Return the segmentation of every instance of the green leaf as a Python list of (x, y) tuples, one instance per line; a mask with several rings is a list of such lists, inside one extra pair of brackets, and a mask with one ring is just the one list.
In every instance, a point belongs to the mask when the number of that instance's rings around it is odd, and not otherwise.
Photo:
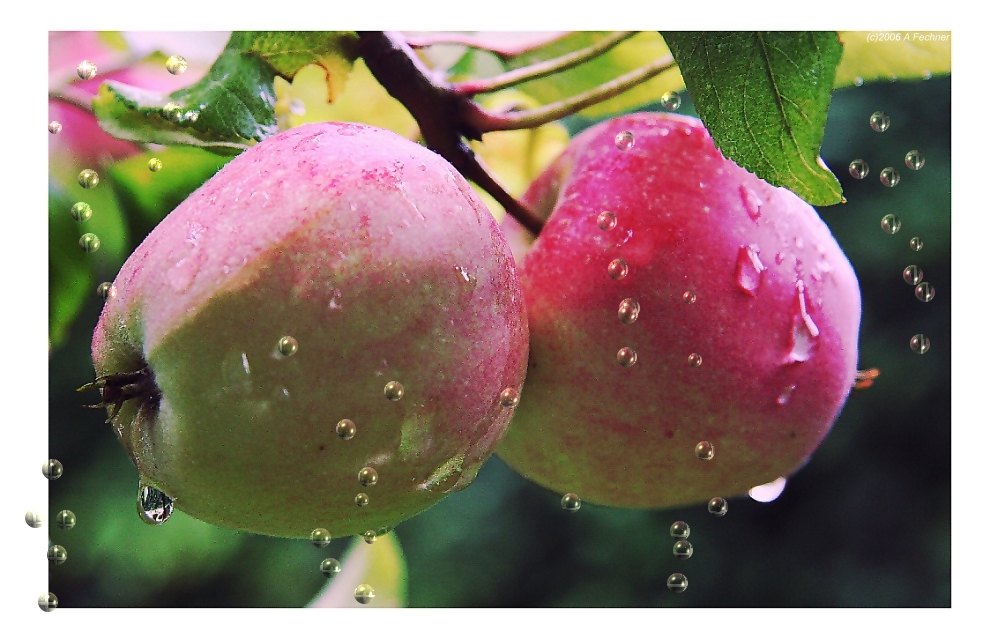
[[(342, 569), (307, 607), (405, 607), (407, 602), (407, 574), (406, 561), (395, 533), (389, 532), (376, 538), (372, 545), (358, 539), (349, 547), (342, 562)], [(374, 589), (375, 597), (367, 604), (358, 603), (354, 598), (355, 590), (360, 584), (368, 584)]]
[(290, 81), (302, 67), (315, 64), (325, 69), (328, 88), (328, 100), (333, 102), (342, 90), (356, 55), (355, 48), (356, 34), (349, 32), (234, 32), (225, 49), (203, 78), (193, 85), (168, 94), (145, 90), (111, 81), (102, 84), (92, 106), (103, 128), (116, 137), (141, 142), (204, 147), (218, 153), (235, 154), (279, 131), (274, 111), (276, 100), (274, 82), (276, 75)]
[(841, 185), (819, 156), (833, 82), (843, 48), (834, 32), (663, 32), (662, 36), (677, 60), (696, 109), (723, 154), (771, 184), (788, 188), (813, 205), (831, 205), (843, 202)]
[(49, 335), (50, 349), (58, 349), (67, 338), (69, 329), (86, 302), (91, 286), (91, 272), (84, 253), (79, 250), (72, 250), (79, 238), (79, 233), (70, 215), (71, 200), (54, 185), (50, 183), (49, 190)]
[(839, 87), (855, 84), (859, 78), (863, 81), (874, 80), (927, 78), (932, 76), (951, 72), (951, 32), (864, 31), (860, 32), (840, 32), (839, 36), (844, 45), (843, 56), (837, 70), (835, 86)]

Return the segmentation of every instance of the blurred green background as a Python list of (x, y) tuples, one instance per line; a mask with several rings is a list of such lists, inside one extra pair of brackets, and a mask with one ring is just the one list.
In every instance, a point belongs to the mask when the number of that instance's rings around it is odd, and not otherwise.
[[(853, 392), (833, 430), (807, 466), (791, 478), (781, 496), (770, 504), (734, 497), (724, 518), (711, 517), (704, 506), (662, 511), (616, 509), (586, 504), (572, 515), (560, 509), (560, 496), (532, 485), (493, 457), (470, 487), (395, 528), (407, 562), (409, 605), (416, 607), (946, 607), (951, 605), (951, 234), (951, 80), (947, 77), (919, 81), (870, 83), (835, 92), (821, 155), (842, 182), (848, 204), (819, 210), (858, 272), (863, 299), (859, 368), (877, 367), (882, 373), (871, 388)], [(77, 272), (65, 294), (79, 296), (84, 309), (66, 328), (66, 340), (52, 350), (50, 360), (50, 455), (65, 464), (65, 477), (51, 483), (49, 521), (62, 509), (72, 509), (79, 521), (72, 530), (50, 529), (50, 540), (68, 549), (68, 562), (50, 568), (50, 587), (63, 607), (304, 607), (327, 582), (317, 568), (324, 557), (341, 557), (350, 540), (342, 539), (321, 550), (306, 541), (268, 538), (207, 525), (178, 512), (160, 528), (144, 525), (135, 513), (137, 473), (100, 412), (80, 407), (95, 398), (73, 390), (94, 377), (89, 354), (90, 338), (102, 304), (94, 292), (101, 281), (113, 279), (120, 262), (152, 226), (148, 211), (163, 215), (177, 203), (166, 194), (157, 202), (130, 202), (127, 171), (112, 183), (127, 245)], [(678, 518), (691, 524), (694, 556), (685, 562), (673, 557), (669, 525)], [(918, 301), (901, 276), (907, 264), (919, 264), (937, 294), (929, 304)], [(217, 168), (210, 159), (194, 154), (179, 164), (191, 168), (176, 180), (204, 180)], [(53, 249), (50, 284), (58, 291), (60, 251), (75, 252), (66, 268), (80, 270), (74, 238), (53, 226), (53, 243), (60, 232), (71, 240), (65, 249)], [(872, 170), (864, 181), (851, 178), (846, 168), (854, 158), (865, 158)], [(903, 179), (892, 190), (879, 183), (878, 172), (888, 165), (898, 169)], [(927, 166), (917, 172), (905, 168), (904, 155), (913, 148), (924, 152)], [(867, 121), (877, 109), (891, 115), (890, 129), (876, 134)], [(916, 332), (928, 335), (932, 346), (924, 356), (910, 351), (909, 340)], [(686, 573), (691, 586), (681, 595), (666, 588), (668, 575)], [(71, 201), (54, 184), (49, 198), (63, 219)], [(890, 236), (879, 225), (887, 212), (899, 215), (903, 230)], [(564, 122), (572, 134), (592, 122), (576, 117)], [(146, 155), (134, 158), (133, 176), (144, 175)], [(925, 241), (920, 253), (908, 246), (913, 235)], [(694, 114), (687, 99), (679, 112)]]

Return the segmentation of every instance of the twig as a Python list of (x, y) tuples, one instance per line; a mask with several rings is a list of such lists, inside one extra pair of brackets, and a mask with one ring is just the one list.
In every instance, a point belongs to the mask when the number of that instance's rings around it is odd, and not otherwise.
[(519, 46), (505, 46), (489, 42), (487, 38), (480, 36), (456, 33), (448, 34), (430, 34), (422, 36), (406, 36), (406, 43), (413, 48), (424, 48), (439, 44), (458, 44), (493, 53), (505, 60), (528, 52), (555, 41), (569, 33), (565, 31), (558, 32), (546, 32), (538, 35), (537, 39), (524, 43)]

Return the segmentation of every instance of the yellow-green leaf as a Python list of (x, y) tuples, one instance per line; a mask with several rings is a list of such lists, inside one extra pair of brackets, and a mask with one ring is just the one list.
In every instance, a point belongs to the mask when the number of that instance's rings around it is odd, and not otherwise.
[(836, 73), (835, 86), (839, 87), (857, 83), (858, 79), (862, 80), (927, 78), (931, 76), (951, 72), (951, 31), (860, 31), (856, 32), (840, 32), (839, 36), (844, 45), (844, 52)]

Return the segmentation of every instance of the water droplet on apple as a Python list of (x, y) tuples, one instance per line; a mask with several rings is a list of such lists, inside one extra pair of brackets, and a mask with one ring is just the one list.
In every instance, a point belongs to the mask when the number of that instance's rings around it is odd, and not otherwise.
[(740, 195), (744, 208), (752, 220), (756, 221), (760, 218), (761, 214), (762, 201), (756, 192), (747, 187), (745, 184), (741, 184), (739, 188)]
[(361, 604), (368, 604), (375, 598), (375, 592), (373, 587), (367, 584), (361, 584), (355, 589), (354, 596), (357, 602)]
[(915, 149), (908, 152), (905, 156), (905, 163), (908, 168), (915, 171), (920, 170), (925, 164), (925, 158), (922, 152)]
[(749, 497), (756, 501), (764, 503), (773, 501), (782, 493), (786, 484), (786, 479), (782, 476), (772, 482), (753, 487), (748, 492)]
[(728, 512), (728, 505), (725, 499), (719, 497), (715, 497), (708, 501), (708, 510), (710, 514), (720, 517), (724, 515)]
[(759, 257), (759, 249), (755, 246), (743, 246), (739, 249), (737, 257), (736, 283), (739, 288), (751, 296), (756, 296), (762, 280), (762, 275), (766, 268), (761, 261)]
[(358, 476), (358, 480), (361, 485), (367, 487), (375, 485), (378, 479), (378, 473), (374, 468), (366, 466), (359, 471)]
[(615, 144), (618, 149), (622, 151), (627, 151), (633, 148), (635, 142), (634, 135), (629, 131), (621, 131), (615, 137)]
[(624, 259), (616, 258), (609, 263), (607, 271), (610, 277), (615, 280), (621, 280), (628, 274), (628, 266)]
[(78, 243), (81, 249), (86, 253), (94, 253), (100, 248), (101, 242), (98, 236), (93, 233), (85, 233), (80, 238)]
[(50, 459), (42, 464), (42, 472), (44, 476), (50, 480), (55, 480), (62, 477), (64, 470), (62, 463), (55, 459)]
[(96, 76), (97, 72), (96, 64), (89, 60), (85, 59), (78, 64), (77, 71), (78, 77), (83, 80), (89, 80)]
[(51, 121), (48, 125), (48, 131), (52, 134), (58, 134), (62, 129), (62, 124), (57, 121)]
[(68, 554), (65, 548), (60, 545), (53, 545), (48, 548), (47, 554), (47, 558), (50, 564), (58, 566), (64, 564), (68, 557)]
[(600, 229), (604, 231), (608, 231), (614, 229), (617, 223), (617, 219), (614, 213), (607, 211), (603, 211), (597, 215), (597, 224)]
[(188, 63), (184, 57), (177, 55), (171, 55), (166, 62), (166, 70), (173, 75), (178, 75), (183, 73), (187, 69)]
[(783, 406), (788, 404), (790, 400), (793, 393), (797, 386), (793, 384), (785, 387), (776, 399), (776, 404)]
[(404, 391), (403, 385), (397, 381), (390, 381), (385, 386), (383, 392), (385, 397), (391, 401), (397, 401), (402, 398)]
[(620, 303), (618, 310), (618, 319), (624, 324), (630, 324), (636, 321), (639, 315), (640, 309), (639, 303), (635, 300), (631, 298), (625, 298)]
[(911, 238), (909, 245), (913, 251), (921, 251), (924, 245), (922, 238), (916, 237)]
[(159, 525), (167, 521), (173, 512), (173, 500), (159, 489), (140, 481), (136, 504), (137, 512), (143, 522), (152, 525)]
[(681, 573), (673, 573), (668, 577), (667, 584), (669, 590), (675, 593), (680, 593), (685, 591), (689, 584), (688, 579)]
[(935, 297), (935, 290), (933, 286), (926, 282), (920, 282), (915, 288), (915, 295), (917, 299), (923, 302), (929, 302)]
[(916, 265), (908, 265), (903, 271), (903, 279), (908, 285), (915, 286), (923, 280), (923, 271)]
[(310, 540), (313, 545), (318, 548), (325, 547), (331, 543), (332, 539), (331, 533), (326, 528), (315, 528), (310, 535)]
[(637, 361), (637, 355), (635, 351), (628, 347), (622, 347), (617, 353), (616, 357), (619, 364), (624, 367), (632, 367)]
[(349, 440), (353, 438), (357, 432), (357, 428), (354, 422), (349, 419), (341, 419), (336, 426), (336, 434), (343, 440)]
[(375, 543), (377, 537), (377, 534), (375, 530), (370, 529), (364, 532), (362, 536), (363, 540), (370, 545)]
[(694, 368), (699, 367), (702, 363), (703, 359), (701, 355), (697, 353), (692, 353), (688, 355), (687, 361), (690, 366)]
[(41, 610), (45, 612), (50, 612), (58, 607), (58, 598), (52, 592), (46, 592), (39, 596), (38, 601), (38, 605)]
[(915, 352), (922, 355), (929, 351), (930, 345), (930, 340), (925, 334), (916, 334), (909, 340), (910, 348)]
[(885, 167), (880, 173), (880, 180), (882, 184), (890, 188), (896, 186), (899, 182), (901, 177), (899, 172), (892, 167)]
[(882, 229), (889, 234), (896, 234), (901, 228), (901, 220), (896, 214), (887, 214), (882, 219), (880, 224)]
[(578, 496), (574, 493), (566, 493), (561, 499), (561, 505), (562, 509), (571, 512), (576, 512), (581, 508), (582, 502)]
[(682, 296), (683, 301), (687, 304), (694, 304), (697, 299), (697, 294), (689, 290), (684, 292)]
[(163, 165), (162, 161), (158, 158), (151, 158), (147, 164), (149, 171), (153, 172), (157, 172), (162, 169)]
[(91, 169), (84, 169), (78, 174), (77, 181), (80, 186), (85, 189), (91, 189), (96, 187), (99, 183), (100, 179), (98, 173)]
[(277, 350), (280, 355), (285, 357), (289, 357), (297, 353), (298, 349), (298, 342), (293, 336), (283, 336), (278, 341), (277, 346)]
[(863, 179), (869, 174), (869, 165), (864, 159), (854, 159), (849, 165), (849, 172), (852, 177), (856, 179)]
[(672, 551), (675, 557), (684, 560), (689, 559), (693, 553), (693, 546), (688, 540), (678, 540), (673, 546)]
[(519, 402), (519, 395), (516, 389), (512, 388), (505, 388), (500, 395), (500, 404), (507, 408), (515, 408)]
[(701, 460), (706, 461), (713, 460), (715, 453), (714, 445), (708, 441), (701, 441), (696, 445), (695, 450), (696, 457)]
[(341, 566), (338, 560), (334, 558), (325, 558), (320, 565), (320, 570), (322, 574), (328, 578), (331, 578), (341, 571)]
[(890, 119), (888, 115), (881, 111), (876, 111), (871, 115), (869, 120), (871, 128), (875, 131), (880, 133), (886, 131), (889, 127), (890, 123)]
[(71, 215), (75, 221), (82, 223), (90, 219), (92, 215), (92, 207), (86, 202), (81, 201), (75, 203), (71, 208)]
[(362, 507), (369, 505), (370, 500), (367, 494), (363, 493), (358, 493), (355, 497), (355, 502), (357, 506)]
[(691, 531), (689, 526), (685, 521), (678, 520), (673, 523), (670, 528), (670, 535), (675, 538), (680, 539), (685, 539), (689, 537)]

